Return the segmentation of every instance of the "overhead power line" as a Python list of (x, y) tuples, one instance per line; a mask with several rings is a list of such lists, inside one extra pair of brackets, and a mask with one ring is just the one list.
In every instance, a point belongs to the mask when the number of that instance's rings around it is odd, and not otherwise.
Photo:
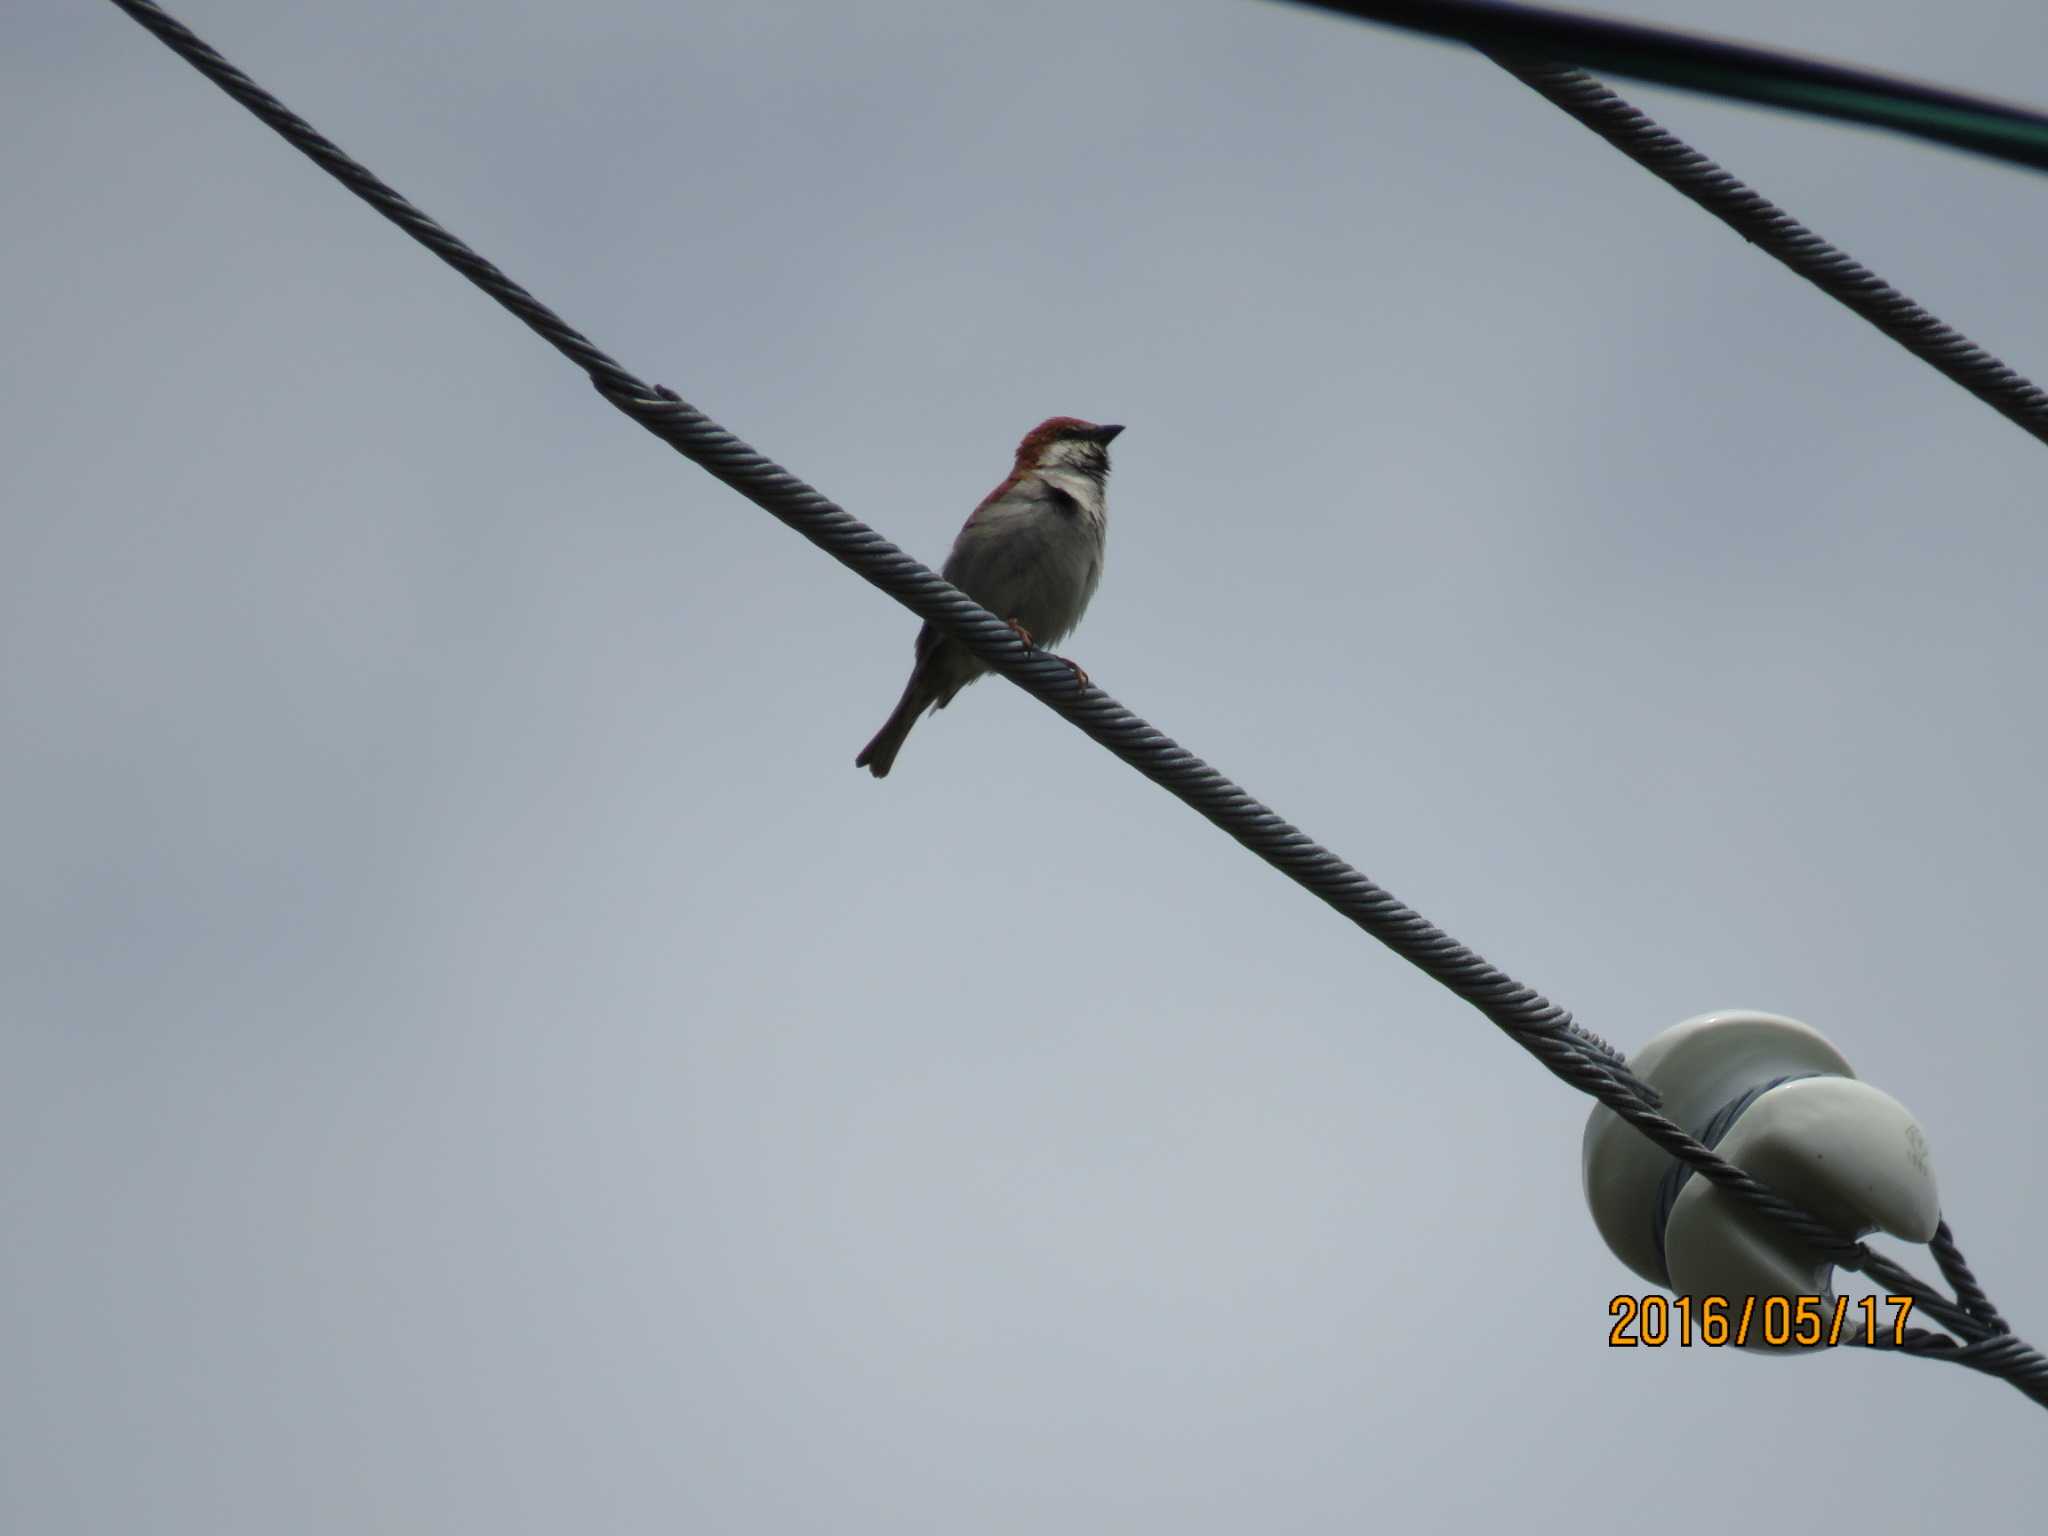
[(2048, 114), (1870, 71), (1704, 36), (1501, 0), (1292, 0), (1297, 4), (1474, 44), (1485, 51), (1568, 63), (1661, 84), (1838, 120), (1864, 123), (2036, 169), (2048, 169)]
[(510, 278), (322, 135), (150, 0), (112, 2), (387, 218), (422, 243), (586, 372), (604, 398), (694, 462), (953, 638), (1145, 776), (1480, 1011), (1558, 1077), (1600, 1101), (1658, 1146), (1837, 1264), (1908, 1296), (1957, 1336), (1910, 1328), (1896, 1347), (1907, 1354), (1952, 1361), (2003, 1379), (2048, 1407), (2048, 1359), (2018, 1338), (1990, 1306), (1943, 1227), (1931, 1249), (1957, 1297), (1945, 1297), (1886, 1258), (1781, 1198), (1658, 1111), (1658, 1096), (1629, 1070), (1623, 1056), (1576, 1024), (1568, 1011), (1492, 966), (1092, 684), (1081, 682), (1063, 660), (1023, 644), (1010, 627), (869, 527), (669, 391), (639, 380)]
[(1590, 75), (1574, 67), (1489, 53), (1493, 61), (1778, 261), (1863, 318), (1912, 353), (2043, 442), (2048, 442), (2048, 393), (1942, 321), (1699, 152), (1685, 144)]

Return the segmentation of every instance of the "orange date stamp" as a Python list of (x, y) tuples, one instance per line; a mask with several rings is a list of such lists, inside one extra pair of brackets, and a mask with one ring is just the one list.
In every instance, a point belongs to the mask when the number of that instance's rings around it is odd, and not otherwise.
[(1612, 1297), (1607, 1314), (1615, 1320), (1606, 1339), (1609, 1347), (1707, 1346), (1834, 1347), (1842, 1342), (1845, 1320), (1861, 1321), (1860, 1329), (1852, 1327), (1847, 1342), (1873, 1344), (1881, 1339), (1881, 1308), (1895, 1309), (1882, 1321), (1889, 1326), (1892, 1345), (1901, 1344), (1914, 1299), (1908, 1296), (1862, 1297), (1781, 1296), (1731, 1298), (1715, 1295), (1701, 1297), (1623, 1294)]

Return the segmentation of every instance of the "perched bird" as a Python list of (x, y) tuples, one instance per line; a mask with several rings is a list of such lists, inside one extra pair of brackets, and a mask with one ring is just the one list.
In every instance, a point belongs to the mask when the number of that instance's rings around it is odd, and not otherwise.
[[(1105, 549), (1107, 446), (1124, 428), (1056, 416), (1035, 427), (1019, 444), (1011, 474), (971, 512), (941, 569), (945, 578), (1009, 624), (1026, 644), (1054, 644), (1077, 625), (1100, 579)], [(854, 760), (878, 778), (887, 776), (910, 729), (924, 711), (944, 708), (962, 688), (989, 670), (984, 661), (927, 623), (916, 637), (914, 666), (903, 694), (882, 728)]]

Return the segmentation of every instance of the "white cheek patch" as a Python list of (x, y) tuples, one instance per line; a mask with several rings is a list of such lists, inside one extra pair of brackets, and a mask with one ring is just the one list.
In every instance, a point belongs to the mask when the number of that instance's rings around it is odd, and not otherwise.
[(1102, 484), (1093, 474), (1067, 467), (1049, 465), (1038, 471), (1044, 481), (1071, 497), (1076, 505), (1091, 516), (1097, 517), (1101, 515), (1105, 499)]

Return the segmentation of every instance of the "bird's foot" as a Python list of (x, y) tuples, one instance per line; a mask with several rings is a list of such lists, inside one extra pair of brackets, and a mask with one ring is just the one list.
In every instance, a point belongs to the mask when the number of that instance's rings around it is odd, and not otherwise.
[(1017, 636), (1026, 647), (1033, 647), (1035, 643), (1031, 634), (1020, 621), (1013, 617), (1005, 620), (1006, 624)]
[(1077, 663), (1067, 657), (1054, 657), (1071, 669), (1077, 684), (1084, 688), (1091, 686), (1091, 680), (1088, 673)]

